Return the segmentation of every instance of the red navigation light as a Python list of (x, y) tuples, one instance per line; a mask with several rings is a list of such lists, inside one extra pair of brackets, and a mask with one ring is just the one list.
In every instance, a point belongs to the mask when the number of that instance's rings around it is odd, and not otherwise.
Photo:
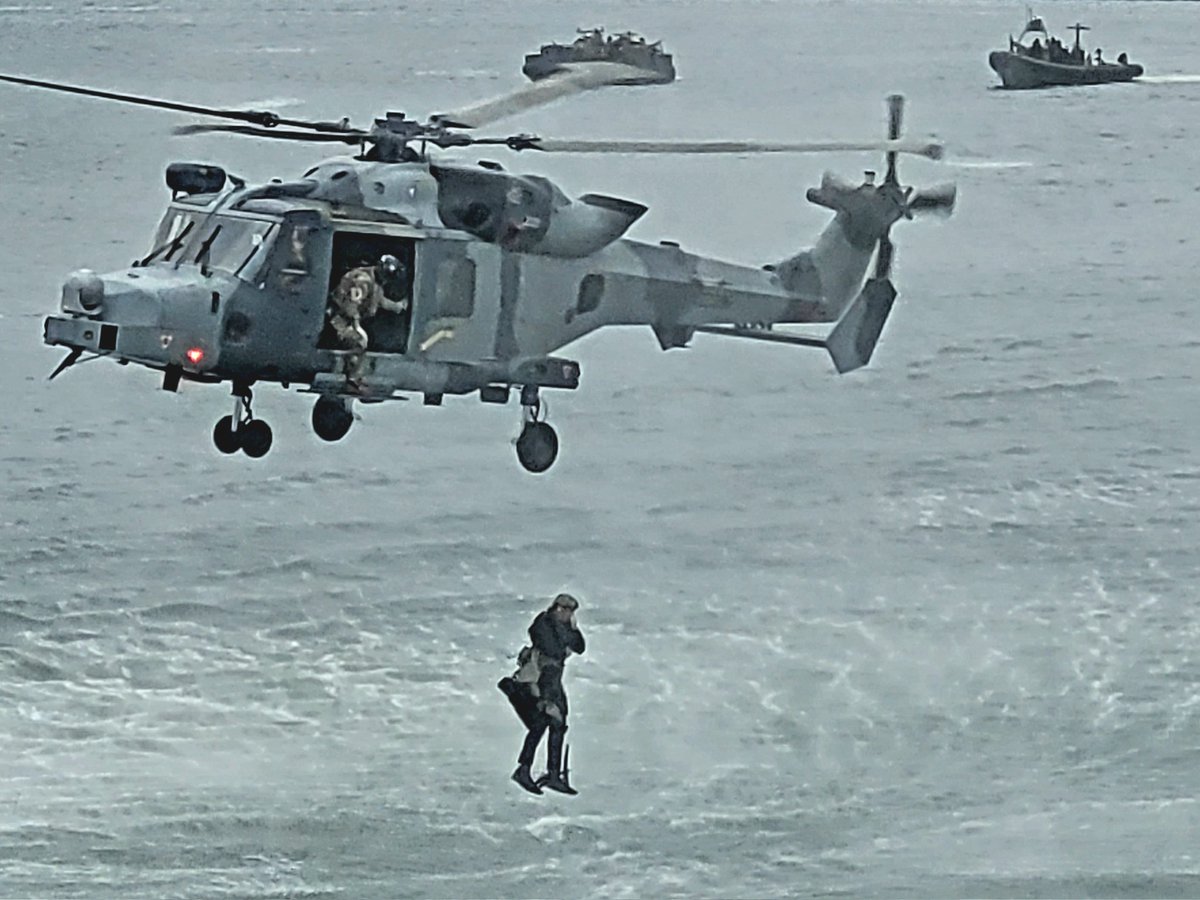
[(185, 355), (190, 364), (197, 365), (204, 359), (204, 351), (198, 347), (192, 347), (186, 351)]

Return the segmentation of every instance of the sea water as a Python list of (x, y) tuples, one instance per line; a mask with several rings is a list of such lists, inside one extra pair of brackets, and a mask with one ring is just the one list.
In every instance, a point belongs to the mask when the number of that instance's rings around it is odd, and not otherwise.
[[(41, 324), (72, 269), (116, 270), (145, 253), (168, 195), (161, 173), (170, 160), (210, 161), (250, 180), (296, 177), (325, 154), (321, 146), (169, 134), (190, 116), (2, 84), (0, 108), (0, 760), (0, 896), (18, 898), (1032, 896), (1195, 896), (1200, 893), (1200, 616), (1197, 253), (1200, 112), (1194, 3), (1053, 3), (1038, 11), (1056, 34), (1081, 18), (1089, 44), (1146, 65), (1147, 83), (1029, 92), (1001, 92), (985, 58), (1023, 25), (1019, 5), (999, 2), (462, 2), (35, 2), (0, 7), (0, 68), (10, 73), (223, 108), (268, 108), (296, 118), (369, 120), (393, 109), (419, 118), (516, 88), (522, 55), (588, 26), (639, 30), (676, 55), (677, 83), (576, 97), (490, 128), (553, 137), (809, 140), (881, 138), (888, 93), (906, 95), (905, 134), (944, 140), (948, 161), (900, 160), (903, 184), (958, 183), (954, 218), (895, 227), (897, 304), (870, 368), (838, 378), (823, 352), (697, 336), (689, 349), (661, 353), (649, 329), (607, 329), (561, 351), (583, 365), (581, 389), (547, 396), (562, 454), (547, 475), (525, 474), (512, 453), (519, 411), (466, 398), (369, 406), (343, 443), (323, 445), (307, 426), (312, 397), (260, 385), (254, 410), (275, 428), (275, 448), (261, 461), (218, 455), (208, 434), (232, 403), (225, 389), (188, 384), (170, 395), (155, 372), (89, 361), (46, 383), (62, 352), (41, 345)], [(828, 168), (853, 181), (884, 163), (872, 153), (798, 157), (557, 157), (490, 149), (456, 154), (550, 177), (569, 194), (608, 193), (650, 206), (629, 236), (757, 266), (808, 245), (829, 216), (803, 199)], [(508, 780), (523, 731), (494, 682), (510, 672), (531, 618), (561, 589), (577, 594), (588, 653), (567, 663), (574, 797), (526, 795)]]

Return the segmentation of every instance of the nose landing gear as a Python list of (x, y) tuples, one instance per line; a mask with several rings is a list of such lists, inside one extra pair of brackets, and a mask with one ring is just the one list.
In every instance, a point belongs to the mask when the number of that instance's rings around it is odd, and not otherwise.
[(521, 400), (523, 412), (523, 428), (516, 442), (516, 450), (519, 462), (528, 471), (535, 474), (544, 472), (550, 468), (556, 459), (559, 444), (556, 432), (544, 419), (545, 410), (540, 401), (537, 385), (528, 385), (522, 388)]
[(233, 414), (220, 418), (213, 429), (213, 440), (216, 447), (221, 453), (232, 454), (240, 450), (252, 458), (260, 458), (270, 450), (273, 440), (273, 432), (265, 421), (254, 418), (252, 411), (252, 393), (249, 387), (235, 387), (235, 406)]

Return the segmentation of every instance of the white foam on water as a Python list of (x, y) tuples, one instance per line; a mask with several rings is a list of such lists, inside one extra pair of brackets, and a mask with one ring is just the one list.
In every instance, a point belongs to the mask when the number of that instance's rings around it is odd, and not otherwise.
[(1135, 79), (1137, 83), (1154, 84), (1200, 84), (1200, 74), (1174, 74), (1172, 75), (1143, 75)]

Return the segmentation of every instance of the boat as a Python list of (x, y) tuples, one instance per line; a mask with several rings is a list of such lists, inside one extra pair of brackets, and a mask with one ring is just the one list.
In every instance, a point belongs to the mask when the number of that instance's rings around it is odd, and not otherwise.
[(643, 84), (668, 83), (674, 80), (676, 74), (671, 55), (662, 50), (661, 41), (649, 43), (642, 37), (632, 32), (626, 32), (613, 36), (605, 36), (603, 28), (578, 29), (579, 37), (570, 44), (544, 44), (537, 53), (526, 55), (522, 71), (530, 80), (538, 81), (563, 70), (566, 65), (573, 63), (602, 62), (618, 63), (640, 70), (626, 78), (620, 79), (620, 84)]
[(1090, 85), (1130, 81), (1144, 73), (1143, 65), (1128, 62), (1125, 52), (1121, 53), (1116, 62), (1104, 61), (1099, 47), (1091, 54), (1083, 49), (1080, 39), (1082, 31), (1090, 30), (1088, 26), (1077, 23), (1068, 29), (1075, 32), (1074, 45), (1069, 49), (1058, 39), (1049, 34), (1042, 19), (1031, 15), (1017, 40), (1009, 36), (1009, 49), (992, 51), (988, 59), (990, 67), (1000, 76), (1004, 89), (1025, 89), (1058, 86)]

